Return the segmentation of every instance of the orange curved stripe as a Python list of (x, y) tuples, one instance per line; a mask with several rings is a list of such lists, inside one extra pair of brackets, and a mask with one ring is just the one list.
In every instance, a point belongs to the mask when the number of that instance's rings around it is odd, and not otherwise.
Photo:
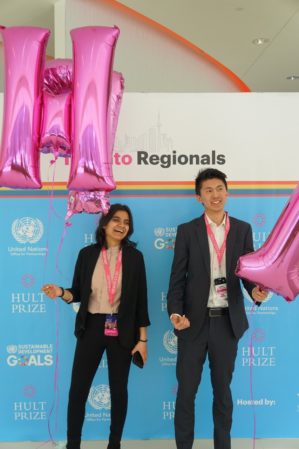
[(127, 6), (117, 0), (103, 0), (107, 3), (123, 12), (132, 16), (138, 20), (140, 20), (146, 23), (152, 27), (168, 35), (173, 39), (181, 43), (190, 49), (197, 54), (203, 57), (215, 66), (228, 77), (232, 80), (234, 84), (238, 87), (241, 92), (249, 92), (251, 91), (249, 87), (233, 72), (214, 58), (205, 52), (190, 41), (182, 36), (163, 25), (158, 22)]

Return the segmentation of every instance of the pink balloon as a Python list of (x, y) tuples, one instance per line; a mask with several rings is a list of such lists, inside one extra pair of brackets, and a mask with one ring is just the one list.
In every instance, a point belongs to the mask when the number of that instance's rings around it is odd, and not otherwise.
[(1, 29), (4, 45), (4, 62), (5, 72), (3, 126), (0, 162), (0, 185), (5, 187), (30, 189), (41, 188), (39, 169), (39, 154), (38, 150), (41, 109), (41, 96), (42, 74), (46, 44), (50, 34), (49, 30), (41, 28), (29, 27), (13, 27)]
[(73, 43), (74, 65), (73, 121), (73, 152), (68, 186), (69, 190), (110, 191), (115, 188), (112, 170), (112, 153), (107, 133), (109, 129), (108, 112), (111, 79), (114, 50), (119, 34), (119, 29), (115, 27), (85, 27), (72, 30), (71, 35)]
[(69, 157), (71, 154), (71, 111), (72, 89), (72, 61), (68, 59), (57, 59), (47, 63), (44, 73), (44, 78), (43, 87), (44, 91), (43, 96), (43, 115), (40, 146), (41, 152), (46, 153), (53, 153), (56, 159), (58, 156)]
[[(66, 219), (70, 219), (73, 214), (82, 212), (91, 213), (102, 213), (106, 214), (108, 211), (110, 206), (109, 199), (109, 193), (104, 191), (84, 191), (78, 192), (72, 191), (69, 195)], [(109, 103), (108, 117), (109, 119), (108, 125), (109, 129), (108, 137), (109, 141), (109, 146), (112, 155), (121, 104), (124, 88), (124, 79), (121, 73), (113, 72), (112, 77), (112, 82)]]
[(93, 192), (85, 191), (87, 192), (70, 191), (68, 198), (68, 208), (66, 216), (66, 220), (70, 219), (73, 214), (85, 212), (93, 214), (102, 213), (106, 214), (108, 211), (110, 206), (109, 199), (105, 192)]
[(243, 256), (239, 259), (236, 274), (241, 277), (259, 285), (264, 288), (272, 291), (282, 296), (288, 301), (292, 301), (299, 292), (299, 183), (277, 221), (267, 240), (261, 248), (254, 252)]

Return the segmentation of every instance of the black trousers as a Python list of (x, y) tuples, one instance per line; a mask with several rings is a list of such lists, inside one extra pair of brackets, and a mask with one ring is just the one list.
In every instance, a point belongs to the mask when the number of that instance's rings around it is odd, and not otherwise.
[(237, 351), (238, 340), (234, 337), (228, 315), (210, 318), (207, 316), (203, 328), (195, 340), (186, 341), (179, 337), (178, 342), (177, 376), (178, 382), (175, 416), (175, 433), (177, 449), (192, 449), (194, 438), (195, 408), (195, 398), (201, 379), (203, 365), (208, 354), (213, 392), (214, 449), (231, 449), (230, 433), (232, 422), (233, 405), (230, 387)]
[(127, 389), (128, 379), (131, 361), (131, 350), (121, 346), (117, 337), (105, 336), (104, 331), (105, 314), (88, 314), (86, 330), (82, 338), (78, 338), (75, 352), (69, 396), (67, 424), (67, 449), (80, 449), (81, 435), (85, 413), (85, 406), (91, 385), (105, 350), (107, 355), (109, 384), (111, 400), (111, 422), (108, 449), (120, 449), (120, 443), (127, 412), (128, 394)]

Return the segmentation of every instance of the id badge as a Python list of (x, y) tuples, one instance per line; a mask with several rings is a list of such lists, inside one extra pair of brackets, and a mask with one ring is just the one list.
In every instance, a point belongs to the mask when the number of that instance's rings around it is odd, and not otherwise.
[(222, 299), (226, 299), (227, 297), (227, 287), (226, 278), (224, 277), (220, 278), (218, 278), (214, 279), (215, 290), (218, 297)]
[(108, 314), (106, 315), (104, 331), (104, 335), (113, 337), (118, 336), (117, 319), (117, 315), (113, 314)]

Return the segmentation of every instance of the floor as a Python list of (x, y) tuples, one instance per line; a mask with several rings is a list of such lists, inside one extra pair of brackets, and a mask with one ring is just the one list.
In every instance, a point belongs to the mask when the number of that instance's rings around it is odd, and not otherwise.
[[(248, 439), (234, 439), (232, 442), (232, 449), (299, 449), (299, 439), (260, 439), (256, 440)], [(124, 441), (122, 445), (122, 449), (175, 449), (175, 444), (173, 440), (146, 440), (138, 441)], [(2, 442), (0, 445), (0, 449), (65, 449), (65, 442), (50, 443), (40, 442)], [(82, 443), (82, 449), (106, 449), (106, 443), (103, 441), (87, 441)], [(192, 449), (213, 449), (213, 444), (212, 440), (196, 440)]]

